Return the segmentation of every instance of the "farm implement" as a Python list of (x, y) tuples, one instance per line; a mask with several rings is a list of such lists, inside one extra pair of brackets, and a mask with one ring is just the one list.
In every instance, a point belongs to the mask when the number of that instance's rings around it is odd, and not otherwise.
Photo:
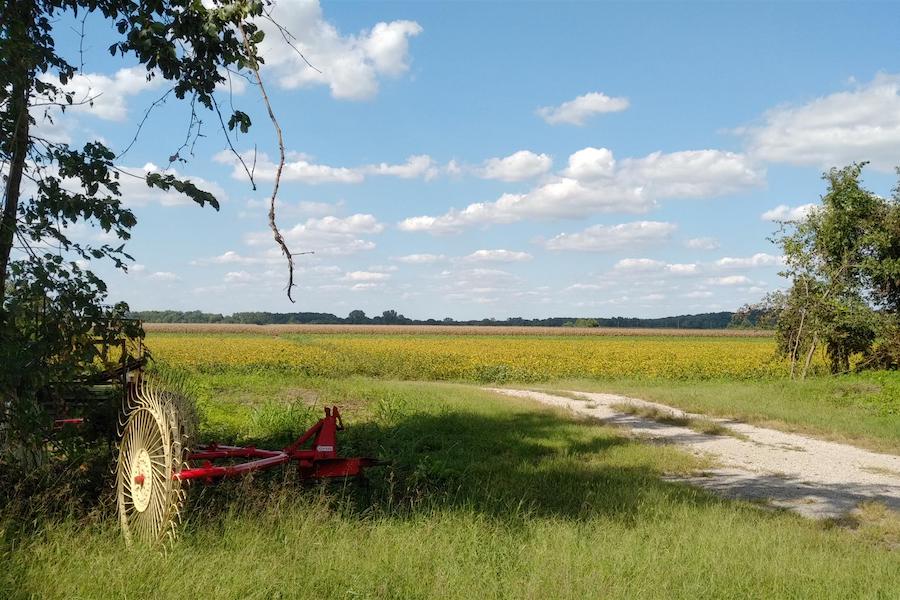
[(383, 464), (374, 458), (342, 458), (337, 453), (337, 432), (344, 428), (338, 407), (324, 408), (325, 416), (282, 450), (267, 450), (254, 447), (211, 444), (189, 449), (192, 431), (183, 397), (143, 378), (133, 385), (120, 426), (121, 434), (116, 476), (116, 491), (119, 520), (127, 543), (134, 541), (153, 542), (175, 534), (185, 499), (185, 483), (195, 480), (210, 484), (222, 478), (242, 476), (255, 471), (270, 469), (294, 462), (300, 478), (304, 480), (359, 477), (365, 468)]
[(344, 458), (338, 455), (337, 432), (344, 429), (340, 410), (335, 406), (324, 409), (324, 416), (293, 442), (280, 450), (218, 444), (195, 445), (196, 420), (192, 405), (185, 395), (149, 377), (145, 372), (148, 356), (139, 340), (126, 339), (116, 341), (117, 359), (106, 360), (110, 350), (104, 341), (100, 353), (107, 368), (87, 378), (77, 395), (63, 400), (64, 406), (94, 415), (88, 418), (72, 417), (56, 419), (54, 429), (93, 425), (116, 417), (104, 414), (118, 405), (123, 407), (118, 420), (118, 451), (115, 486), (118, 517), (126, 542), (155, 543), (175, 535), (186, 499), (186, 485), (192, 481), (207, 483), (295, 463), (300, 480), (359, 477), (365, 468), (383, 464), (376, 459), (363, 457)]

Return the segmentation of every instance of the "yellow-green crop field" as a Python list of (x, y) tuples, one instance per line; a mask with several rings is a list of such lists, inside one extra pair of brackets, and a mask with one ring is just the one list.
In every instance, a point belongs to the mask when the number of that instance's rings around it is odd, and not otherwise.
[(174, 334), (150, 333), (146, 341), (154, 357), (173, 366), (209, 373), (225, 369), (250, 371), (289, 370), (310, 376), (341, 377), (353, 375), (410, 380), (441, 380), (487, 382), (535, 382), (574, 378), (621, 378), (686, 380), (735, 379), (753, 379), (785, 376), (788, 370), (788, 363), (776, 356), (773, 339), (744, 337), (600, 336), (543, 336), (376, 334), (287, 335), (283, 336)]

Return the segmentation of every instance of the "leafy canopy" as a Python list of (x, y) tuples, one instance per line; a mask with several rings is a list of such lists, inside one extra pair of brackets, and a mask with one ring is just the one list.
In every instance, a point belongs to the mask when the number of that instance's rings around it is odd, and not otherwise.
[[(39, 403), (62, 394), (74, 379), (97, 359), (96, 339), (111, 341), (126, 334), (141, 335), (124, 317), (129, 308), (123, 303), (107, 306), (107, 285), (91, 271), (92, 261), (106, 261), (125, 271), (131, 258), (125, 248), (137, 219), (122, 203), (121, 177), (132, 176), (117, 165), (117, 154), (101, 141), (89, 141), (79, 148), (41, 137), (35, 126), (42, 120), (66, 119), (66, 109), (89, 100), (76, 98), (67, 87), (79, 69), (57, 49), (57, 27), (74, 18), (103, 18), (114, 26), (116, 41), (108, 48), (111, 55), (134, 60), (146, 67), (147, 79), (160, 78), (170, 83), (174, 96), (202, 109), (220, 111), (215, 96), (217, 85), (225, 81), (227, 71), (240, 71), (263, 61), (255, 54), (263, 34), (253, 22), (266, 14), (268, 0), (0, 0), (0, 171), (3, 177), (2, 216), (0, 223), (0, 434), (26, 415), (40, 415)], [(202, 206), (220, 207), (216, 198), (190, 181), (168, 173), (148, 173), (144, 179), (148, 187), (179, 192)], [(246, 114), (235, 109), (227, 118), (228, 129), (246, 132), (252, 123)], [(103, 242), (83, 241), (71, 232), (93, 227), (105, 233)], [(169, 161), (183, 160), (177, 150)]]

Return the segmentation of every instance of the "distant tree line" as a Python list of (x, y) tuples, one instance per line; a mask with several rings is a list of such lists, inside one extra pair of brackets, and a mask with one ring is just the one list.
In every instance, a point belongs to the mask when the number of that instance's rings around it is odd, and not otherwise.
[(611, 317), (607, 318), (554, 317), (541, 319), (529, 319), (514, 317), (503, 320), (488, 318), (476, 320), (456, 320), (448, 317), (441, 319), (411, 319), (393, 310), (386, 310), (381, 315), (369, 317), (361, 310), (353, 310), (344, 318), (330, 313), (310, 312), (277, 313), (267, 312), (237, 312), (231, 315), (193, 311), (162, 310), (158, 311), (135, 311), (130, 313), (131, 317), (154, 323), (216, 323), (265, 325), (274, 324), (301, 324), (434, 325), (570, 327), (663, 328), (702, 329), (715, 329), (726, 328), (731, 324), (734, 312), (719, 312), (646, 319), (642, 318)]

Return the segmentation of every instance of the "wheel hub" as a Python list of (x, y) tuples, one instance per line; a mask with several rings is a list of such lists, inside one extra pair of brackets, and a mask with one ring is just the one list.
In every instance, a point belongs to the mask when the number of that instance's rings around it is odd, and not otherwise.
[(149, 504), (151, 496), (153, 483), (152, 470), (152, 463), (148, 452), (142, 448), (137, 453), (136, 458), (131, 467), (130, 480), (130, 486), (132, 499), (135, 510), (139, 512), (145, 511)]

